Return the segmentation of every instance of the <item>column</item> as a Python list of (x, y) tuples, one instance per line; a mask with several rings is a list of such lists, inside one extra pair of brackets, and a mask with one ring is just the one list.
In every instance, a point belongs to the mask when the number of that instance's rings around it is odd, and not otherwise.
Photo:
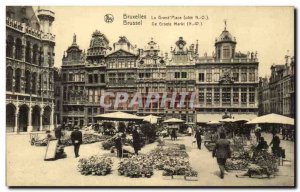
[(18, 119), (19, 113), (19, 109), (20, 108), (16, 107), (15, 118), (15, 123), (14, 132), (18, 132)]
[(43, 106), (41, 106), (40, 115), (40, 127), (39, 131), (42, 131), (43, 129), (43, 114), (44, 110)]
[(35, 61), (31, 60), (33, 59), (33, 46), (34, 45), (30, 44), (30, 54), (29, 52), (30, 56), (30, 63), (33, 63), (34, 65)]
[(54, 109), (55, 109), (53, 104), (51, 108), (53, 109), (51, 109), (50, 122), (50, 131), (54, 130)]
[(15, 40), (13, 41), (12, 50), (12, 58), (16, 59), (15, 58), (15, 51), (16, 47), (15, 44)]
[(32, 125), (32, 108), (33, 107), (29, 106), (28, 117), (28, 123), (27, 132), (32, 132), (33, 128)]

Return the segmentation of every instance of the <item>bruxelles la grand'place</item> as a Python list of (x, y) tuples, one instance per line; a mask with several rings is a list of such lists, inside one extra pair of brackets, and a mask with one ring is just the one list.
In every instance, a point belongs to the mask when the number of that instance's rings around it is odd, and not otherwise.
[[(192, 186), (205, 187), (230, 186), (291, 187), (295, 186), (295, 87), (294, 30), (294, 7), (240, 7), (182, 7), (160, 7), (152, 11), (150, 7), (56, 7), (6, 6), (6, 114), (7, 172), (6, 185), (11, 186), (174, 186), (188, 187)], [(139, 26), (125, 25), (125, 23), (140, 22)], [(252, 19), (262, 15), (266, 16), (260, 20)]]

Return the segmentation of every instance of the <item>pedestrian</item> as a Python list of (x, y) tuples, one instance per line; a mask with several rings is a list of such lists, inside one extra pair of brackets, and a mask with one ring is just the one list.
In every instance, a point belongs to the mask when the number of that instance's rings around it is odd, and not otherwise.
[(192, 129), (189, 125), (187, 132), (188, 130), (188, 136), (191, 136), (192, 134)]
[(259, 143), (261, 136), (261, 128), (257, 126), (255, 129), (256, 142)]
[(141, 143), (139, 132), (138, 134), (137, 128), (133, 127), (132, 137), (133, 139), (133, 147), (136, 155), (138, 155), (138, 152), (141, 148), (140, 141)]
[(76, 158), (80, 156), (79, 154), (79, 150), (80, 146), (82, 143), (82, 133), (83, 132), (79, 131), (79, 127), (76, 126), (74, 129), (74, 131), (72, 131), (71, 135), (71, 139), (73, 146), (74, 144), (74, 148), (75, 158)]
[(286, 128), (284, 127), (282, 127), (282, 140), (285, 140), (286, 139), (285, 135), (286, 137)]
[(120, 158), (122, 158), (122, 145), (123, 147), (122, 140), (122, 135), (124, 134), (120, 133), (117, 133), (116, 135), (115, 142), (115, 146), (117, 150), (117, 156)]
[(55, 131), (55, 136), (57, 140), (58, 138), (58, 144), (61, 144), (61, 141), (60, 140), (62, 136), (62, 133), (61, 126), (57, 126), (54, 131)]
[(171, 134), (171, 140), (174, 140), (172, 139), (176, 140), (177, 136), (176, 134), (176, 130), (174, 129), (172, 129)]
[(259, 151), (265, 150), (269, 148), (267, 147), (269, 147), (267, 143), (264, 139), (264, 137), (261, 137), (259, 142), (257, 146), (256, 145), (256, 150)]
[(273, 138), (270, 144), (268, 145), (271, 146), (272, 144), (272, 152), (274, 156), (279, 157), (281, 156), (280, 145), (280, 138), (276, 135), (276, 131), (275, 134), (273, 131), (274, 135), (273, 133)]
[(222, 132), (220, 134), (220, 138), (216, 143), (215, 147), (214, 147), (212, 156), (217, 158), (217, 162), (219, 166), (220, 172), (220, 176), (222, 180), (224, 177), (225, 166), (227, 158), (230, 158), (231, 156), (230, 143), (226, 138), (226, 134)]
[(197, 128), (195, 135), (196, 140), (198, 149), (202, 150), (201, 149), (201, 145), (202, 141), (201, 135), (202, 137), (202, 133), (200, 129), (201, 128)]

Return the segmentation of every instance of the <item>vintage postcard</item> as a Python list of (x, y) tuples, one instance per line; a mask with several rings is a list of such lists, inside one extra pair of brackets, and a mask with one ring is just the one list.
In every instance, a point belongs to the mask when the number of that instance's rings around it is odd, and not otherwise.
[(38, 186), (155, 187), (295, 187), (296, 168), (295, 143), (295, 61), (294, 57), (295, 37), (295, 7), (159, 7), (133, 6), (129, 7), (89, 6), (6, 6), (6, 185), (11, 187), (26, 186)]

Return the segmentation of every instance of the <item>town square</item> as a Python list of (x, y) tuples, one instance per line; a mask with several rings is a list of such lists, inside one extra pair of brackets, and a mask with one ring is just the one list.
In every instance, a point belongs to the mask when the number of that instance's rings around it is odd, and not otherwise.
[[(294, 40), (294, 7), (171, 7), (156, 7), (152, 9), (145, 7), (108, 7), (6, 6), (6, 185), (12, 187), (25, 186), (136, 187), (295, 187), (296, 171), (296, 127), (295, 118), (296, 104)], [(279, 20), (283, 25), (277, 26)]]

